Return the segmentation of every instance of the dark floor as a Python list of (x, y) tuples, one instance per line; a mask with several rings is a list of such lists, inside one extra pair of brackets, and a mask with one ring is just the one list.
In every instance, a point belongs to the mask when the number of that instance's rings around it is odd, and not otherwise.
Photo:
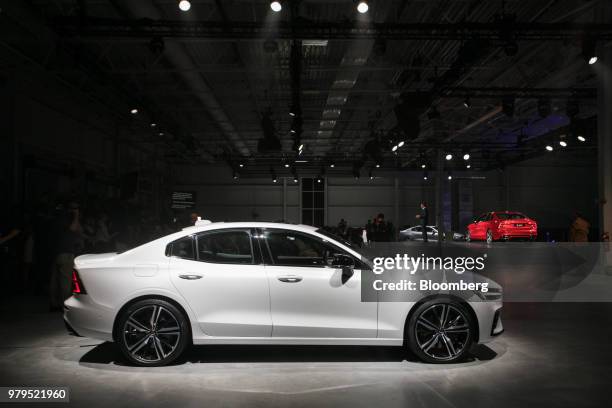
[(44, 301), (36, 298), (5, 299), (0, 307), (0, 385), (70, 386), (72, 404), (89, 407), (156, 406), (188, 407), (245, 406), (270, 406), (431, 407), (600, 407), (608, 405), (612, 372), (612, 304), (505, 304), (505, 334), (486, 346), (476, 346), (469, 361), (454, 365), (428, 365), (417, 361), (397, 348), (345, 347), (199, 346), (190, 351), (184, 362), (170, 367), (144, 368), (126, 366), (114, 344), (67, 336), (60, 315), (42, 312)]

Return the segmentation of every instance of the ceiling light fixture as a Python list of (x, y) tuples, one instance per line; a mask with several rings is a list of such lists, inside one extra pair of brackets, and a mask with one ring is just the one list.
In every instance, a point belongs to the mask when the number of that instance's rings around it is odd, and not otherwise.
[(134, 115), (137, 114), (138, 114), (138, 109), (136, 108), (132, 108), (130, 111), (130, 113)]
[(357, 6), (357, 11), (362, 14), (367, 13), (369, 9), (369, 7), (366, 1), (360, 1)]
[(449, 154), (446, 154), (445, 158), (448, 162), (449, 161), (453, 159), (453, 155), (451, 153), (447, 153)]
[(186, 0), (180, 0), (178, 4), (179, 9), (184, 12), (189, 11), (191, 7), (191, 5), (190, 1)]
[(279, 12), (282, 10), (282, 6), (280, 2), (278, 1), (271, 1), (270, 4), (270, 8), (275, 12)]
[(578, 135), (577, 138), (580, 142), (585, 142), (586, 140), (586, 138), (584, 136), (580, 135)]
[(553, 146), (549, 145), (547, 145), (546, 148), (547, 151), (552, 152), (554, 150)]

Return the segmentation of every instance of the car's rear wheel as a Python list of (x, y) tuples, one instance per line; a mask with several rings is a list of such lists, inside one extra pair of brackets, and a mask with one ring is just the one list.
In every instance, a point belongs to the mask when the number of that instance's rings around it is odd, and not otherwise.
[(493, 234), (491, 230), (488, 230), (486, 234), (486, 242), (488, 243), (492, 243), (494, 241), (493, 236)]
[(475, 325), (471, 320), (470, 315), (464, 305), (452, 299), (434, 299), (420, 305), (412, 315), (409, 322), (408, 341), (408, 346), (421, 360), (431, 363), (452, 363), (462, 360), (468, 352), (475, 337)]
[(183, 352), (189, 343), (189, 324), (182, 312), (174, 305), (164, 300), (158, 299), (146, 299), (137, 302), (125, 309), (119, 317), (117, 339), (121, 351), (130, 362), (142, 366), (163, 366), (175, 361)]

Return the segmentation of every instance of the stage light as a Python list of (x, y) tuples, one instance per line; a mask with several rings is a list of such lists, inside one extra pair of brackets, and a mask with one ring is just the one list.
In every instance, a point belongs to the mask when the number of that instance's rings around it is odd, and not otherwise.
[(273, 177), (272, 181), (274, 182), (272, 183), (277, 183), (277, 181), (278, 181), (276, 177)]
[(321, 183), (322, 182), (322, 178), (321, 177), (317, 177), (317, 183)]
[(404, 141), (400, 141), (397, 146), (399, 147), (397, 148), (399, 148), (403, 147), (405, 143)]
[(357, 11), (362, 14), (367, 13), (369, 9), (369, 7), (366, 1), (360, 1), (357, 6)]
[(466, 108), (470, 108), (472, 106), (471, 103), (470, 98), (468, 97), (464, 100), (463, 105)]
[(191, 5), (190, 1), (186, 0), (180, 0), (178, 4), (179, 9), (184, 12), (189, 11), (191, 7)]
[(243, 162), (242, 164), (241, 162), (239, 165), (240, 168), (243, 168), (244, 166)]
[(598, 57), (596, 51), (597, 46), (597, 42), (595, 38), (588, 36), (583, 39), (582, 46), (582, 55), (586, 62), (590, 65), (594, 65), (598, 61)]
[(376, 163), (375, 166), (376, 168), (380, 168), (381, 166), (381, 164), (380, 163)]
[(553, 146), (549, 145), (547, 145), (546, 148), (547, 151), (552, 152), (554, 150)]
[(585, 142), (586, 140), (586, 138), (584, 136), (580, 135), (576, 137), (578, 138), (577, 139), (581, 142)]
[(427, 167), (425, 163), (423, 163), (422, 165), (421, 163), (421, 168), (424, 169)]
[(130, 113), (134, 115), (137, 114), (138, 114), (138, 109), (136, 108), (132, 108), (130, 111)]
[(373, 180), (374, 178), (374, 177), (371, 171), (370, 170), (369, 175), (370, 180)]
[(335, 163), (330, 163), (329, 167), (332, 168), (336, 167), (335, 166)]
[(423, 176), (423, 180), (427, 181), (428, 179), (428, 173), (426, 172), (424, 172)]
[(463, 156), (463, 159), (466, 161), (468, 161), (470, 158), (471, 157), (469, 153), (465, 153)]
[(298, 178), (296, 177), (294, 177), (293, 181), (295, 182), (293, 183), (298, 183)]
[(391, 152), (393, 152), (397, 151), (398, 147), (396, 144), (395, 146), (393, 146), (391, 150), (393, 151)]
[(449, 171), (447, 178), (448, 180), (452, 180), (452, 178), (453, 178), (451, 173)]
[(564, 147), (568, 147), (566, 146), (568, 145), (566, 141), (562, 140), (560, 141), (559, 142), (560, 146)]
[(160, 136), (164, 136), (164, 132), (159, 132), (158, 135)]
[(150, 124), (151, 127), (154, 128), (158, 125), (157, 124), (153, 122), (153, 123)]
[(467, 169), (470, 169), (471, 168), (471, 164), (468, 163), (466, 166)]
[(240, 177), (239, 176), (238, 173), (234, 171), (233, 174), (233, 179), (236, 180)]
[(270, 7), (274, 12), (278, 12), (282, 10), (282, 6), (280, 2), (278, 1), (271, 1), (270, 3)]
[(447, 153), (449, 154), (446, 154), (445, 158), (448, 162), (449, 161), (453, 159), (453, 155), (451, 153)]

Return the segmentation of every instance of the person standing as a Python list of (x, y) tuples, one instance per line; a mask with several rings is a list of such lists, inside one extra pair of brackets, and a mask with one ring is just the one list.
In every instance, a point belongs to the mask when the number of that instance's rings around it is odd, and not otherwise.
[(424, 201), (420, 203), (420, 210), (421, 208), (420, 214), (417, 215), (417, 217), (420, 221), (420, 222), (422, 229), (422, 238), (424, 242), (428, 242), (427, 230), (428, 220), (428, 211), (426, 203)]
[(60, 219), (57, 254), (54, 261), (51, 275), (50, 290), (50, 311), (57, 311), (62, 310), (63, 302), (71, 296), (71, 278), (75, 256), (82, 247), (82, 227), (80, 221), (80, 212), (78, 204), (73, 202), (69, 206), (68, 214), (63, 214), (62, 219)]

